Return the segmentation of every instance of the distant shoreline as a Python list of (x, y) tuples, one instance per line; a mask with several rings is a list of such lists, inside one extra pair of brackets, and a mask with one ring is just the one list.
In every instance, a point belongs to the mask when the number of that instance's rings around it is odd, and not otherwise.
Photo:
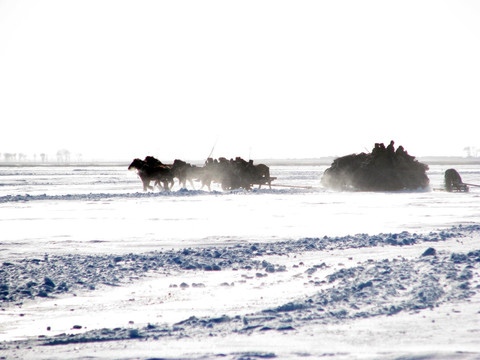
[[(106, 167), (128, 166), (132, 160), (100, 160), (98, 161), (83, 161), (59, 162), (55, 161), (47, 162), (18, 161), (6, 162), (0, 162), (0, 168), (13, 167), (97, 167), (101, 166)], [(254, 159), (255, 163), (264, 163), (270, 166), (296, 166), (300, 165), (321, 166), (328, 166), (338, 157), (334, 156), (329, 157), (286, 159)], [(416, 157), (417, 161), (430, 165), (480, 165), (480, 157), (457, 157), (435, 156)], [(204, 160), (185, 160), (198, 166), (203, 165)], [(165, 163), (174, 162), (166, 160)]]

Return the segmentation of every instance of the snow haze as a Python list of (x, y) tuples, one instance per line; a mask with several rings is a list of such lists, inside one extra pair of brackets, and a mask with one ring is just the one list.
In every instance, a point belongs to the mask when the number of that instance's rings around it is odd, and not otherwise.
[(178, 158), (193, 159), (206, 158), (215, 144), (214, 156), (241, 156), (247, 158), (302, 158), (337, 155), (370, 150), (375, 142), (388, 142), (393, 139), (413, 155), (465, 155), (465, 146), (480, 146), (478, 139), (480, 84), (480, 4), (474, 1), (341, 1), (329, 2), (307, 1), (195, 1), (169, 2), (147, 1), (27, 1), (2, 0), (0, 4), (0, 113), (2, 136), (0, 153), (13, 152), (54, 154), (61, 148), (89, 159), (129, 159), (150, 154), (163, 159)]

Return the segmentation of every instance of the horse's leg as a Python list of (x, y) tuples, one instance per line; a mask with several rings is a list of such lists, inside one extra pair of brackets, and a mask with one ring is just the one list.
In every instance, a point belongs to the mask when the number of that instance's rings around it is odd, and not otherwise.
[(155, 184), (159, 187), (160, 191), (163, 191), (164, 189), (164, 187), (161, 182), (162, 181), (156, 180)]
[(210, 187), (210, 183), (207, 179), (206, 181), (205, 178), (202, 178), (201, 181), (202, 187), (201, 185), (201, 189), (202, 191), (204, 187), (207, 186), (209, 192), (210, 191), (211, 191)]
[(195, 190), (195, 187), (193, 183), (192, 179), (189, 178), (188, 180), (192, 188)]
[(206, 185), (209, 192), (211, 191), (210, 185), (210, 182), (208, 181), (206, 181), (202, 180), (202, 190)]

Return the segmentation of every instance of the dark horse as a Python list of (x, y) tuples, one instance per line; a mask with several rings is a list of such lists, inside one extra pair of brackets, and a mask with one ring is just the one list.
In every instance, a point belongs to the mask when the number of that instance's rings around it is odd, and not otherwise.
[(186, 188), (186, 182), (188, 181), (193, 189), (195, 189), (194, 185), (193, 180), (197, 181), (201, 181), (202, 187), (207, 186), (210, 191), (210, 182), (206, 167), (199, 167), (178, 159), (175, 159), (172, 168), (172, 172), (174, 177), (178, 178), (180, 187)]
[(169, 191), (169, 184), (173, 184), (173, 175), (171, 171), (167, 166), (158, 164), (154, 166), (150, 165), (145, 161), (137, 158), (129, 165), (128, 170), (132, 170), (136, 169), (139, 176), (143, 184), (144, 191), (147, 191), (149, 189), (153, 190), (153, 187), (149, 185), (151, 181), (154, 181), (156, 185), (160, 186), (162, 184), (164, 190)]
[(181, 187), (186, 188), (186, 184), (187, 180), (188, 180), (193, 189), (194, 188), (193, 181), (195, 173), (195, 167), (188, 163), (179, 159), (175, 159), (172, 166), (172, 170), (173, 176), (177, 178)]

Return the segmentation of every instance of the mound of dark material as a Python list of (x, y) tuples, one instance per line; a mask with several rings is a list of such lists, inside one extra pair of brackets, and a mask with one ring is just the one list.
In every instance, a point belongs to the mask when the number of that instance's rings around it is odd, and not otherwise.
[(338, 190), (383, 191), (412, 190), (420, 188), (426, 188), (429, 184), (429, 180), (426, 174), (428, 166), (416, 160), (414, 156), (410, 156), (401, 145), (395, 152), (394, 143), (392, 140), (386, 148), (383, 143), (377, 143), (371, 153), (364, 153), (348, 155), (335, 159), (330, 168), (325, 171), (322, 178), (322, 184), (326, 187)]

